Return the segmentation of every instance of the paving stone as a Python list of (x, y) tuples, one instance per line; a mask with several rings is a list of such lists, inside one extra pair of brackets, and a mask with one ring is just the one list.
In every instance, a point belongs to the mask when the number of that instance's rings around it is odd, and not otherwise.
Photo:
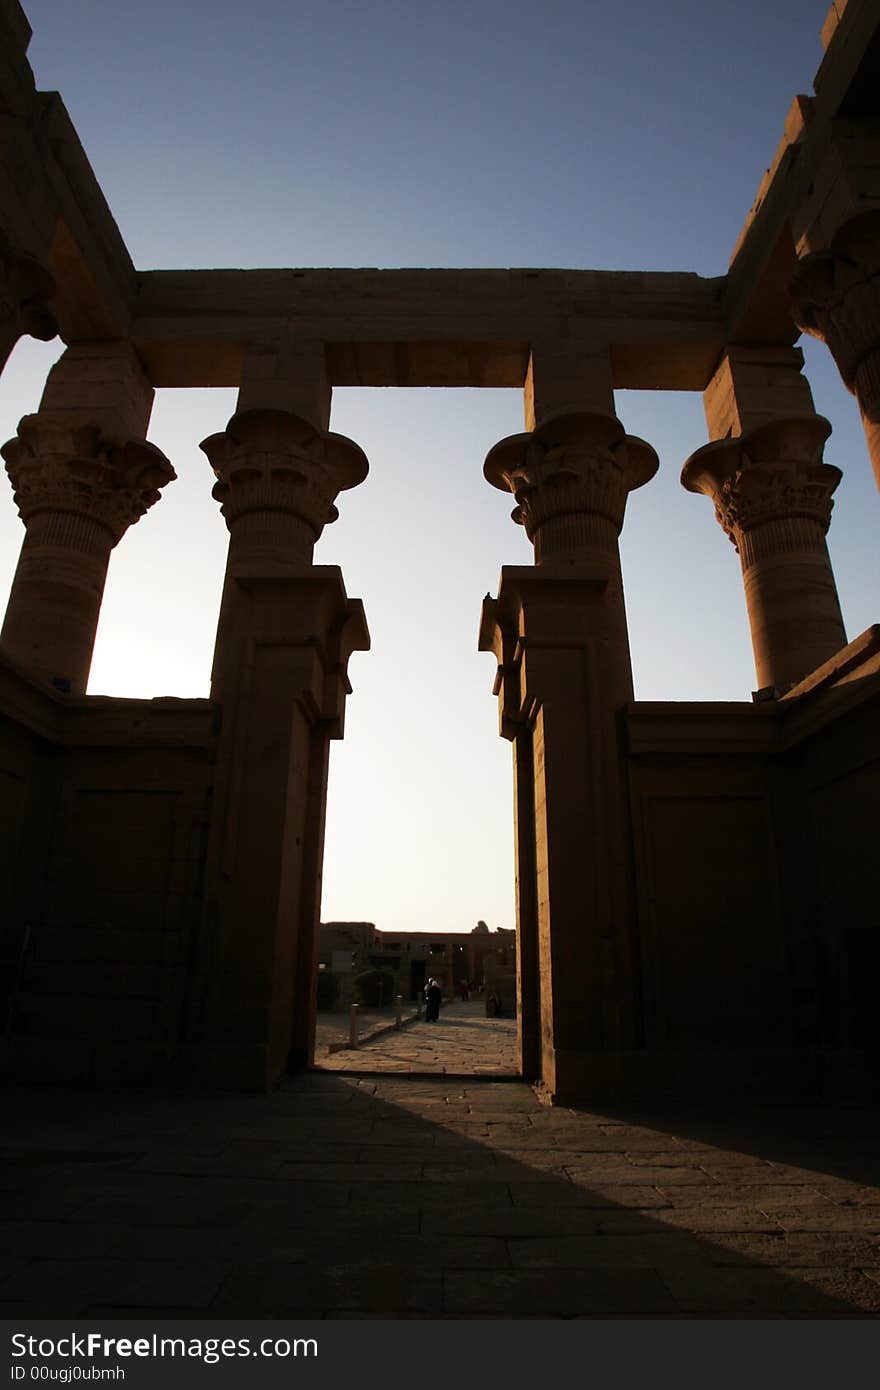
[(621, 1236), (611, 1240), (602, 1234), (580, 1236), (532, 1237), (508, 1240), (511, 1263), (518, 1268), (541, 1268), (551, 1270), (566, 1269), (570, 1270), (602, 1268), (619, 1269), (651, 1268), (653, 1263), (642, 1250), (638, 1236)]
[(591, 1208), (614, 1207), (629, 1207), (647, 1210), (669, 1206), (669, 1200), (654, 1188), (631, 1185), (601, 1185), (579, 1186), (572, 1182), (567, 1184), (558, 1183), (550, 1187), (546, 1182), (532, 1181), (518, 1181), (509, 1183), (512, 1199), (518, 1205), (581, 1206)]
[(789, 1212), (784, 1209), (774, 1210), (774, 1216), (782, 1228), (791, 1232), (803, 1231), (852, 1232), (880, 1235), (880, 1207), (861, 1206), (843, 1208), (830, 1202), (820, 1207), (808, 1207)]
[(244, 1259), (270, 1258), (296, 1263), (305, 1260), (307, 1230), (300, 1226), (271, 1225), (263, 1223), (259, 1226), (229, 1228), (136, 1228), (124, 1235), (112, 1250), (113, 1257), (126, 1261), (183, 1260), (214, 1260), (225, 1266), (235, 1261)]
[(424, 1211), (421, 1216), (421, 1232), (428, 1237), (438, 1234), (455, 1235), (495, 1236), (506, 1238), (549, 1237), (575, 1235), (592, 1235), (599, 1231), (599, 1214), (591, 1209), (569, 1208), (562, 1211), (540, 1207), (493, 1207), (460, 1211), (457, 1204), (446, 1210)]
[(279, 1181), (338, 1183), (354, 1183), (363, 1184), (373, 1181), (389, 1181), (398, 1183), (415, 1182), (422, 1176), (422, 1165), (418, 1163), (393, 1163), (372, 1165), (364, 1163), (343, 1163), (325, 1162), (321, 1163), (285, 1163), (280, 1166), (276, 1175)]
[(561, 1164), (552, 1161), (551, 1156), (539, 1155), (527, 1163), (507, 1155), (500, 1154), (495, 1156), (493, 1174), (497, 1179), (512, 1182), (549, 1182), (568, 1183), (568, 1177), (565, 1169)]
[[(877, 1165), (846, 1136), (869, 1133), (862, 1114), (848, 1127), (847, 1112), (830, 1107), (721, 1106), (668, 1115), (547, 1108), (521, 1083), (317, 1074), (296, 1078), (272, 1096), (70, 1096), (12, 1097), (7, 1111), (16, 1151), (0, 1171), (0, 1292), (7, 1307), (89, 1316), (260, 1316), (468, 1318), (516, 1317), (770, 1318), (877, 1317), (880, 1291), (880, 1190), (868, 1180)], [(27, 1150), (45, 1158), (30, 1169), (19, 1160)]]
[(584, 1185), (597, 1181), (606, 1184), (646, 1184), (666, 1187), (671, 1186), (692, 1185), (708, 1189), (717, 1187), (717, 1182), (698, 1168), (646, 1165), (638, 1165), (634, 1163), (622, 1163), (612, 1160), (606, 1163), (566, 1164), (566, 1171), (573, 1182)]
[(651, 1269), (599, 1269), (592, 1270), (572, 1269), (561, 1270), (531, 1269), (474, 1273), (453, 1271), (446, 1274), (444, 1284), (444, 1311), (457, 1315), (472, 1313), (489, 1317), (603, 1316), (615, 1312), (625, 1312), (630, 1316), (677, 1311), (675, 1301), (658, 1276)]
[[(703, 1234), (734, 1232), (758, 1232), (777, 1233), (783, 1230), (776, 1213), (770, 1213), (744, 1206), (728, 1208), (703, 1205), (697, 1207), (668, 1207), (656, 1213), (656, 1218), (666, 1226)], [(633, 1221), (631, 1214), (624, 1212), (610, 1212), (601, 1216), (602, 1227), (610, 1231), (623, 1228), (622, 1223)]]
[[(26, 1328), (34, 1319), (59, 1320), (77, 1319), (86, 1315), (88, 1309), (83, 1303), (72, 1301), (68, 1302), (35, 1300), (27, 1301), (16, 1299), (9, 1300), (0, 1298), (0, 1318), (22, 1323)], [(149, 1316), (155, 1316), (155, 1312), (151, 1308)], [(191, 1309), (184, 1316), (191, 1317)]]
[(105, 1202), (97, 1200), (77, 1209), (70, 1218), (71, 1222), (99, 1225), (110, 1224), (120, 1226), (229, 1226), (241, 1221), (251, 1210), (249, 1203), (200, 1200), (194, 1195), (190, 1197), (173, 1197), (162, 1200), (147, 1198), (139, 1201), (136, 1196), (111, 1199)]
[(748, 1317), (806, 1312), (813, 1316), (830, 1318), (856, 1310), (873, 1313), (880, 1308), (880, 1286), (862, 1275), (848, 1271), (797, 1271), (797, 1275), (770, 1269), (716, 1269), (695, 1271), (677, 1270), (664, 1272), (663, 1280), (682, 1311)]
[(366, 1267), (382, 1270), (390, 1266), (415, 1270), (476, 1269), (508, 1268), (510, 1264), (507, 1242), (502, 1238), (473, 1233), (462, 1235), (449, 1233), (439, 1219), (439, 1231), (410, 1236), (404, 1236), (385, 1233), (381, 1228), (374, 1232), (375, 1240), (368, 1240), (362, 1235), (344, 1240), (315, 1237), (310, 1252), (312, 1261), (327, 1266)]
[(420, 1225), (420, 1211), (417, 1203), (408, 1207), (393, 1207), (386, 1203), (380, 1206), (359, 1201), (354, 1205), (332, 1208), (299, 1205), (293, 1208), (279, 1202), (268, 1202), (239, 1228), (244, 1240), (262, 1240), (266, 1243), (298, 1240), (303, 1234), (314, 1231), (325, 1231), (331, 1240), (337, 1233), (354, 1239), (363, 1234), (416, 1234)]
[(122, 1225), (27, 1221), (10, 1221), (0, 1224), (0, 1247), (6, 1255), (22, 1258), (86, 1258), (103, 1255), (118, 1245), (127, 1232)]
[(763, 1265), (853, 1269), (880, 1268), (880, 1242), (858, 1235), (800, 1232), (792, 1234), (786, 1232), (774, 1235), (757, 1233), (729, 1234), (724, 1241), (724, 1253), (719, 1262)]
[[(828, 1200), (818, 1191), (799, 1186), (767, 1184), (749, 1184), (732, 1181), (725, 1184), (716, 1183), (708, 1190), (707, 1199), (715, 1205), (733, 1207), (739, 1205), (771, 1211), (777, 1207), (796, 1209), (800, 1207), (824, 1207)], [(679, 1186), (672, 1184), (665, 1186), (658, 1185), (667, 1202), (673, 1206), (694, 1206), (694, 1192), (687, 1186)]]
[(363, 1184), (356, 1195), (356, 1205), (363, 1211), (407, 1210), (411, 1211), (446, 1210), (453, 1208), (462, 1211), (480, 1210), (486, 1207), (510, 1205), (510, 1187), (504, 1182), (482, 1181), (478, 1180), (458, 1182), (452, 1190), (448, 1183), (424, 1180), (405, 1184), (379, 1182)]
[(321, 1315), (325, 1310), (386, 1312), (394, 1308), (432, 1317), (442, 1309), (442, 1275), (438, 1272), (427, 1272), (387, 1265), (324, 1265), (320, 1268), (267, 1262), (231, 1271), (211, 1310), (211, 1317), (246, 1316), (294, 1318)]
[(32, 1262), (0, 1285), (0, 1299), (53, 1301), (78, 1300), (82, 1303), (105, 1302), (115, 1306), (160, 1304), (200, 1309), (208, 1307), (221, 1285), (223, 1272), (219, 1265), (205, 1261), (132, 1261), (105, 1258), (77, 1260), (40, 1260)]
[(42, 1222), (55, 1222), (70, 1219), (88, 1200), (88, 1195), (77, 1195), (63, 1196), (43, 1190), (32, 1192), (5, 1192), (0, 1195), (0, 1222), (13, 1221), (18, 1219)]

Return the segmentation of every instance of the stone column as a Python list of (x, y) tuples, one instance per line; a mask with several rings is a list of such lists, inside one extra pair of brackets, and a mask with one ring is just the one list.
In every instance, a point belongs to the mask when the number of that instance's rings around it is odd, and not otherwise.
[(801, 372), (803, 354), (792, 348), (732, 348), (725, 353), (703, 396), (712, 442), (694, 453), (684, 466), (681, 483), (690, 491), (706, 493), (715, 503), (716, 517), (740, 555), (759, 688), (785, 691), (846, 645), (845, 630), (825, 539), (830, 521), (833, 492), (840, 481), (841, 471), (823, 462), (823, 446), (831, 431), (828, 421), (814, 412), (809, 386)]
[(352, 441), (318, 428), (289, 410), (241, 409), (225, 429), (202, 443), (218, 480), (214, 489), (231, 535), (212, 677), (212, 696), (221, 710), (221, 732), (206, 876), (205, 988), (208, 998), (207, 1016), (198, 1027), (201, 1073), (224, 1084), (266, 1088), (289, 1066), (308, 1064), (313, 1032), (314, 985), (329, 741), (342, 736), (348, 657), (370, 645), (361, 603), (347, 598), (338, 567), (312, 565), (312, 550), (326, 523), (336, 518), (335, 496), (366, 477), (367, 459)]
[(833, 506), (832, 495), (841, 478), (840, 470), (822, 462), (822, 447), (831, 430), (827, 421), (817, 416), (763, 425), (736, 439), (715, 442), (694, 453), (684, 466), (682, 481), (687, 490), (704, 493), (713, 499), (717, 519), (740, 555), (759, 688), (775, 688), (783, 693), (846, 645), (845, 630), (825, 539)]
[(880, 210), (875, 209), (850, 219), (835, 233), (828, 248), (811, 253), (801, 259), (790, 286), (794, 318), (801, 330), (827, 343), (845, 383), (858, 399), (876, 480), (880, 488)]
[[(626, 1053), (639, 1045), (641, 1034), (640, 990), (626, 798), (626, 768), (618, 730), (618, 713), (633, 695), (618, 542), (629, 492), (647, 482), (657, 469), (656, 453), (643, 441), (627, 435), (614, 415), (597, 409), (544, 417), (538, 409), (536, 430), (504, 440), (489, 453), (484, 470), (490, 483), (515, 495), (514, 520), (523, 525), (535, 548), (535, 567), (504, 567), (497, 597), (484, 600), (479, 648), (496, 653), (501, 734), (514, 741), (517, 827), (518, 945), (522, 993), (521, 1060), (526, 1075), (538, 1072), (548, 1092), (559, 1099), (607, 1093), (622, 1083)], [(527, 1025), (538, 1018), (538, 1038)]]
[(618, 544), (628, 493), (652, 478), (658, 466), (656, 454), (644, 441), (625, 434), (622, 424), (614, 416), (596, 412), (580, 412), (551, 417), (531, 432), (504, 439), (489, 452), (484, 465), (485, 476), (496, 488), (513, 493), (516, 503), (511, 519), (523, 526), (534, 547), (535, 565), (549, 573), (593, 578), (600, 575), (604, 600), (595, 617), (602, 619), (596, 635), (602, 644), (609, 685), (622, 703), (632, 699), (632, 677)]
[(57, 324), (47, 305), (55, 293), (54, 280), (47, 270), (35, 259), (17, 252), (6, 237), (0, 231), (0, 372), (5, 365), (19, 338), (27, 334), (43, 341), (49, 341), (57, 335)]
[(52, 683), (60, 690), (83, 694), (86, 688), (110, 553), (123, 535), (160, 497), (159, 490), (176, 476), (169, 462), (159, 450), (144, 440), (153, 393), (129, 344), (111, 343), (72, 347), (51, 371), (39, 412), (21, 420), (17, 437), (3, 446), (2, 453), (26, 531), (0, 639), (3, 650), (37, 678)]

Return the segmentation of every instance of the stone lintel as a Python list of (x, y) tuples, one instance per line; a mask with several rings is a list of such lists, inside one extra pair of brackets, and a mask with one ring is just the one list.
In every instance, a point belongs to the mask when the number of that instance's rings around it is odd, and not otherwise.
[(245, 271), (160, 271), (141, 274), (132, 337), (156, 385), (240, 385), (247, 345), (292, 330), (298, 340), (323, 342), (330, 386), (506, 386), (521, 389), (526, 381), (531, 344), (562, 341), (570, 352), (591, 355), (599, 343), (610, 352), (615, 388), (702, 389), (725, 341), (721, 281), (690, 274), (582, 271), (309, 269)]
[(880, 20), (875, 0), (851, 0), (825, 31), (830, 42), (814, 82), (815, 98), (797, 97), (787, 119), (782, 142), (763, 180), (734, 250), (725, 288), (725, 304), (730, 339), (739, 341), (795, 341), (796, 332), (784, 297), (796, 255), (826, 246), (838, 225), (879, 197), (875, 157), (864, 159), (850, 142), (855, 130), (843, 133), (843, 125), (865, 121), (876, 125)]

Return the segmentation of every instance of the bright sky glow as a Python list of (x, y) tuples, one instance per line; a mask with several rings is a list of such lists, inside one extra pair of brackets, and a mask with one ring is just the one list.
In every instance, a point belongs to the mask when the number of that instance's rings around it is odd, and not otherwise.
[[(348, 0), (313, 6), (284, 0), (152, 0), (24, 0), (35, 33), (29, 54), (40, 88), (60, 90), (137, 267), (376, 266), (530, 266), (723, 272), (795, 92), (811, 90), (826, 0), (633, 0), (621, 7), (589, 0), (442, 0)], [(388, 930), (468, 930), (482, 917), (493, 927), (514, 924), (510, 749), (498, 736), (491, 656), (475, 652), (479, 608), (504, 563), (529, 563), (532, 554), (505, 498), (482, 480), (482, 458), (498, 439), (523, 428), (521, 396), (515, 391), (336, 391), (331, 428), (355, 438), (371, 459), (370, 477), (339, 500), (340, 518), (322, 537), (315, 560), (342, 565), (348, 593), (364, 599), (374, 650), (352, 658), (346, 738), (332, 753), (322, 917), (370, 920)], [(661, 473), (631, 499), (621, 544), (637, 695), (641, 699), (748, 700), (755, 681), (738, 561), (705, 500), (682, 491), (680, 465), (707, 437), (700, 396), (621, 391), (616, 407), (628, 430), (649, 440), (661, 456)], [(223, 427), (236, 406), (234, 391), (159, 391), (149, 436), (172, 460), (180, 478), (113, 554), (89, 691), (130, 696), (206, 695), (227, 538), (198, 441)], [(878, 500), (856, 408), (823, 347), (804, 342), (816, 406), (835, 426), (825, 457), (844, 470), (829, 541), (850, 638), (876, 618)], [(0, 383), (0, 438), (11, 438), (20, 416), (35, 409), (59, 344), (20, 343)], [(5, 600), (23, 533), (9, 491), (0, 496), (0, 592)]]

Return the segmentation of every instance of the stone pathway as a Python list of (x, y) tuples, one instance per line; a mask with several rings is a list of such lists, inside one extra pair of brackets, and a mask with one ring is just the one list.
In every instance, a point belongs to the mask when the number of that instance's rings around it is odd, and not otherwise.
[(78, 1094), (68, 1091), (8, 1092), (3, 1096), (4, 1136), (0, 1150), (0, 1316), (13, 1319), (122, 1317), (445, 1318), (876, 1318), (880, 1313), (880, 1117), (868, 1107), (717, 1101), (688, 1107), (658, 1104), (583, 1110), (546, 1108), (525, 1083), (452, 1075), (453, 1068), (495, 1057), (503, 1033), (454, 1007), (431, 1034), (423, 1023), (361, 1051), (396, 1067), (400, 1048), (424, 1047), (423, 1058), (450, 1068), (446, 1074), (420, 1077), (319, 1071), (293, 1078), (273, 1095)]
[(315, 1055), (317, 1064), (326, 1070), (374, 1074), (391, 1073), (434, 1075), (514, 1076), (518, 1074), (516, 1019), (487, 1018), (482, 999), (466, 1002), (456, 1001), (443, 1007), (437, 1023), (428, 1023), (422, 1018), (409, 1021), (399, 1030), (383, 1030), (379, 1036), (368, 1038), (355, 1050), (347, 1049)]
[[(350, 1020), (348, 1011), (319, 1012), (316, 1019), (315, 1060), (317, 1065), (322, 1066), (328, 1055), (346, 1046), (350, 1035)], [(371, 1038), (389, 1031), (395, 1026), (395, 1011), (391, 1006), (380, 1009), (360, 1008), (358, 1018), (358, 1034), (361, 1045)], [(416, 1017), (416, 1005), (408, 1003), (401, 1011), (404, 1025)]]

